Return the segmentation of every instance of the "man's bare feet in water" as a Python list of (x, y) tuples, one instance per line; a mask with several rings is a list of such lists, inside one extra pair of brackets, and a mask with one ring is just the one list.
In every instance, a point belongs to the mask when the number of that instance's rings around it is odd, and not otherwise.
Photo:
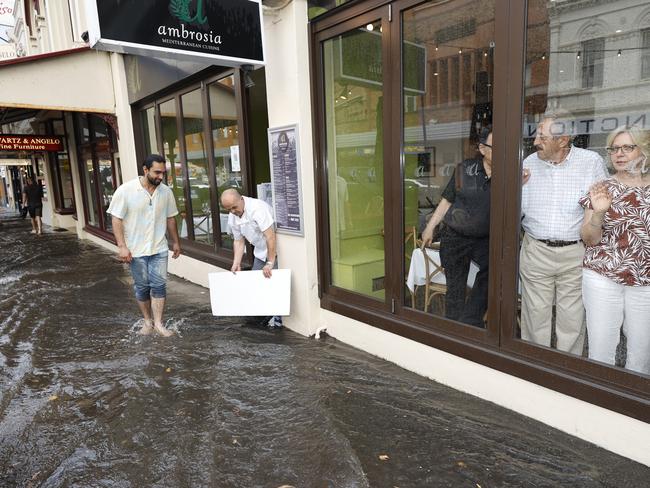
[(169, 330), (166, 328), (161, 324), (156, 324), (153, 326), (153, 330), (158, 334), (164, 337), (168, 337), (173, 336), (174, 332)]
[(137, 333), (140, 335), (149, 335), (153, 333), (154, 329), (154, 327), (151, 321), (149, 321), (145, 320), (143, 325), (139, 331)]

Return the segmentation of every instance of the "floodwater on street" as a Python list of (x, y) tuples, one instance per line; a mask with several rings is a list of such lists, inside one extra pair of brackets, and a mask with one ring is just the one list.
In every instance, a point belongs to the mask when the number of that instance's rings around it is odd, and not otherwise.
[(138, 315), (127, 269), (110, 253), (69, 233), (47, 229), (42, 237), (30, 235), (28, 221), (5, 217), (0, 224), (0, 487), (268, 487), (293, 486), (297, 488), (422, 487), (648, 487), (650, 469), (504, 409), (430, 381), (329, 338), (318, 340), (306, 338), (287, 330), (277, 331), (242, 326), (238, 320), (211, 317), (207, 290), (170, 276), (167, 309), (168, 324), (179, 333), (170, 339), (136, 335)]

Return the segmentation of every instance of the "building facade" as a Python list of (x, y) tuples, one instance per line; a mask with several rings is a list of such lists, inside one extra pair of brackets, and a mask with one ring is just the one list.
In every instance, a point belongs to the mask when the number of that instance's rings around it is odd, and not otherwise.
[[(163, 153), (168, 163), (167, 184), (173, 189), (181, 213), (178, 223), (184, 254), (170, 264), (170, 272), (207, 287), (207, 273), (229, 270), (233, 246), (219, 201), (220, 192), (232, 186), (253, 197), (272, 180), (266, 129), (293, 126), (300, 144), (299, 174), (303, 232), (278, 234), (278, 261), (293, 271), (291, 315), (285, 325), (306, 337), (325, 327), (331, 336), (437, 381), (501, 405), (650, 466), (650, 377), (625, 368), (625, 347), (620, 348), (615, 366), (588, 360), (586, 348), (576, 355), (520, 338), (519, 259), (523, 159), (531, 153), (538, 123), (548, 109), (570, 111), (574, 145), (600, 153), (606, 161), (606, 134), (622, 124), (650, 130), (650, 4), (640, 0), (433, 0), (271, 1), (264, 2), (265, 67), (254, 69), (89, 50), (80, 35), (85, 32), (83, 2), (69, 1), (67, 13), (54, 9), (53, 2), (24, 0), (16, 10), (15, 32), (27, 56), (0, 63), (1, 125), (3, 134), (60, 134), (66, 141), (62, 151), (5, 154), (15, 159), (26, 159), (48, 191), (44, 222), (69, 229), (110, 249), (114, 243), (106, 210), (116, 186), (137, 176), (141, 159), (149, 152)], [(445, 317), (445, 274), (435, 276), (435, 252), (424, 280), (416, 276), (420, 234), (460, 161), (475, 157), (479, 134), (486, 126), (492, 129), (493, 163), (490, 206), (488, 307), (482, 327)], [(471, 265), (466, 287), (475, 285)], [(11, 166), (19, 185), (22, 172)]]

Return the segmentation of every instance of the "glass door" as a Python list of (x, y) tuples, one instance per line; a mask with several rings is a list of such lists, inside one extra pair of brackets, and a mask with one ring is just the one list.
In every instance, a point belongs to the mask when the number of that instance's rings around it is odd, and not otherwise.
[(494, 0), (475, 2), (456, 0), (444, 2), (435, 0), (427, 2), (403, 2), (400, 14), (400, 131), (401, 188), (403, 217), (403, 271), (405, 278), (403, 304), (406, 308), (480, 328), (486, 328), (488, 299), (490, 211), (492, 164), (493, 56), (495, 34), (494, 21)]
[(390, 119), (385, 101), (388, 90), (385, 75), (388, 54), (386, 48), (389, 8), (385, 7), (371, 12), (322, 35), (321, 43), (324, 126), (324, 158), (328, 161), (326, 206), (328, 215), (329, 267), (327, 271), (332, 289), (356, 294), (359, 300), (373, 302), (379, 306), (387, 304), (389, 295), (386, 288), (386, 237), (387, 233), (385, 175), (386, 155), (384, 128)]

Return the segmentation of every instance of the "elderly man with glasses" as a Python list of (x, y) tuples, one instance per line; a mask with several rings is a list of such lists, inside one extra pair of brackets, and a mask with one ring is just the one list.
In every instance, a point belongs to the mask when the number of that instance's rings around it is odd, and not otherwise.
[(582, 279), (582, 262), (585, 250), (579, 236), (584, 212), (579, 200), (595, 182), (604, 180), (607, 176), (603, 159), (595, 152), (572, 146), (572, 129), (575, 120), (566, 113), (546, 113), (538, 125), (534, 144), (537, 150), (523, 161), (522, 227), (525, 232), (520, 253), (521, 311), (521, 338), (547, 347), (551, 347), (553, 304), (556, 308), (555, 319), (556, 346), (559, 350), (579, 355), (583, 352), (585, 314), (582, 299), (581, 283)]

